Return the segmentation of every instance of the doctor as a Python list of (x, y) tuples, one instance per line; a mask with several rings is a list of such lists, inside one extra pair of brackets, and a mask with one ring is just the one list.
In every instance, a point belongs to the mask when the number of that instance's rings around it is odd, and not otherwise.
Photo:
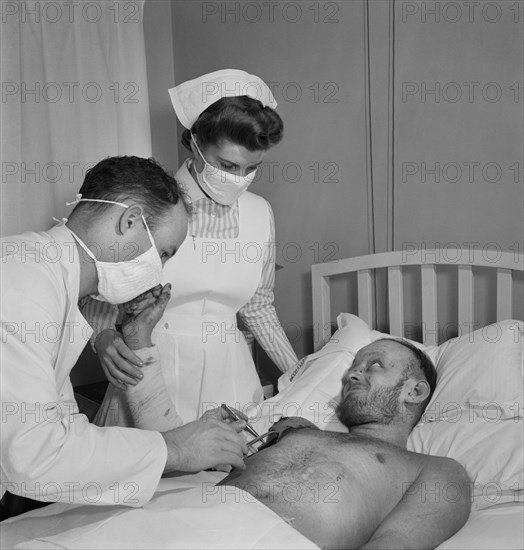
[[(103, 160), (88, 172), (81, 190), (82, 195), (67, 223), (39, 233), (28, 232), (1, 240), (1, 408), (1, 452), (0, 459), (2, 490), (41, 501), (141, 506), (151, 498), (162, 473), (176, 470), (197, 471), (221, 464), (243, 465), (242, 454), (247, 450), (239, 434), (240, 424), (227, 424), (218, 412), (181, 427), (165, 432), (120, 428), (103, 429), (89, 423), (86, 417), (78, 412), (69, 375), (92, 331), (78, 309), (78, 299), (91, 294), (116, 305), (125, 302), (159, 283), (162, 276), (162, 264), (178, 250), (187, 232), (186, 206), (177, 183), (155, 161), (134, 157), (115, 157)], [(136, 355), (144, 358), (155, 349), (135, 350)], [(157, 305), (158, 319), (167, 300), (166, 296)]]
[[(179, 120), (186, 129), (181, 142), (192, 154), (177, 172), (176, 178), (185, 188), (193, 209), (187, 237), (176, 256), (166, 264), (163, 283), (172, 283), (172, 297), (153, 334), (153, 341), (158, 347), (167, 388), (183, 422), (193, 421), (207, 409), (225, 402), (245, 412), (250, 405), (259, 405), (263, 399), (262, 389), (252, 357), (244, 338), (237, 326), (237, 313), (282, 373), (295, 366), (298, 360), (282, 328), (273, 305), (275, 231), (272, 209), (265, 199), (247, 191), (261, 166), (268, 150), (282, 139), (283, 125), (270, 89), (260, 78), (239, 70), (227, 69), (214, 72), (186, 82), (170, 90), (171, 99)], [(98, 331), (95, 346), (108, 379), (112, 382), (95, 422), (111, 426), (114, 418), (123, 416), (114, 412), (125, 407), (125, 385), (140, 384), (138, 361), (114, 329), (116, 313), (101, 303), (93, 301), (82, 311)]]

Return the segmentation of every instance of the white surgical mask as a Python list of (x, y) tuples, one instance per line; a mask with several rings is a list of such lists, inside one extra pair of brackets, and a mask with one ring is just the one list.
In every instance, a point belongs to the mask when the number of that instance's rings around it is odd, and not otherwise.
[(191, 138), (200, 156), (204, 162), (204, 167), (201, 173), (195, 169), (198, 182), (203, 191), (215, 201), (220, 204), (229, 206), (233, 204), (238, 198), (249, 186), (254, 180), (256, 173), (256, 169), (245, 176), (241, 176), (224, 171), (217, 168), (208, 163), (202, 154), (192, 134)]
[[(98, 295), (94, 295), (93, 298), (116, 305), (128, 302), (137, 296), (161, 283), (162, 279), (162, 262), (147, 224), (143, 215), (142, 216), (151, 244), (149, 249), (132, 260), (117, 262), (109, 262), (99, 261), (83, 242), (73, 232), (73, 235), (79, 244), (94, 261), (98, 276)], [(100, 202), (116, 204), (125, 208), (130, 208), (126, 204), (113, 201), (96, 199), (86, 199), (80, 198), (75, 203), (84, 201), (89, 202)]]

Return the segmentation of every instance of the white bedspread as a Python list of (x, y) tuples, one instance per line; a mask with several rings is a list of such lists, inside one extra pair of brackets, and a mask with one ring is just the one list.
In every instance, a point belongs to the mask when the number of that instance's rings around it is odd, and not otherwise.
[(131, 508), (120, 506), (83, 506), (63, 504), (55, 504), (2, 522), (0, 529), (0, 547), (5, 548), (59, 548), (88, 549), (92, 548), (123, 549), (167, 548), (174, 549), (235, 549), (305, 549), (317, 547), (268, 508), (243, 491), (233, 487), (213, 487), (226, 474), (217, 472), (202, 472), (196, 475), (162, 479), (152, 500), (142, 508)]

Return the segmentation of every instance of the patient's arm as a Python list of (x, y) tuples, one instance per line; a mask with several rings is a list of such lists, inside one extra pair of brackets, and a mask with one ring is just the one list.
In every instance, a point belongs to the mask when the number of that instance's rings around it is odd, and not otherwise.
[(470, 506), (470, 483), (467, 473), (461, 465), (449, 458), (429, 457), (429, 461), (417, 478), (407, 489), (400, 501), (382, 522), (362, 549), (428, 549), (433, 549), (456, 533), (464, 524), (469, 516)]
[(177, 412), (174, 404), (168, 393), (157, 348), (153, 346), (134, 350), (143, 362), (142, 372), (145, 377), (135, 386), (129, 386), (124, 394), (133, 422), (134, 427), (144, 429), (165, 432), (182, 425), (183, 421)]
[(135, 315), (126, 314), (122, 323), (122, 332), (125, 343), (144, 362), (141, 370), (143, 377), (137, 385), (128, 387), (125, 396), (135, 427), (164, 432), (179, 426), (183, 423), (167, 391), (159, 355), (157, 348), (152, 345), (151, 334), (154, 327), (161, 317), (170, 298), (170, 286), (166, 285), (159, 296), (147, 307)]

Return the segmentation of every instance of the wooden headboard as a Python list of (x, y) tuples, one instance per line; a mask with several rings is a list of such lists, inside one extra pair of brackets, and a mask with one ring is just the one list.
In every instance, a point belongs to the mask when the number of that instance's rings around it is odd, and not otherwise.
[[(413, 249), (368, 255), (312, 265), (313, 319), (315, 351), (331, 336), (330, 277), (357, 272), (358, 312), (354, 312), (374, 329), (374, 311), (373, 302), (375, 269), (387, 268), (387, 284), (389, 327), (390, 334), (404, 338), (404, 315), (403, 268), (407, 266), (420, 266), (421, 286), (422, 322), (427, 326), (437, 326), (437, 286), (436, 281), (438, 265), (452, 265), (457, 267), (458, 289), (458, 326), (469, 327), (474, 319), (474, 280), (473, 267), (496, 269), (496, 298), (497, 302), (496, 321), (512, 318), (513, 290), (513, 272), (524, 271), (524, 255), (516, 252), (505, 252), (498, 250), (490, 253), (484, 249), (444, 248), (440, 249)], [(431, 331), (423, 336), (424, 343), (428, 345), (437, 344), (435, 331)]]

